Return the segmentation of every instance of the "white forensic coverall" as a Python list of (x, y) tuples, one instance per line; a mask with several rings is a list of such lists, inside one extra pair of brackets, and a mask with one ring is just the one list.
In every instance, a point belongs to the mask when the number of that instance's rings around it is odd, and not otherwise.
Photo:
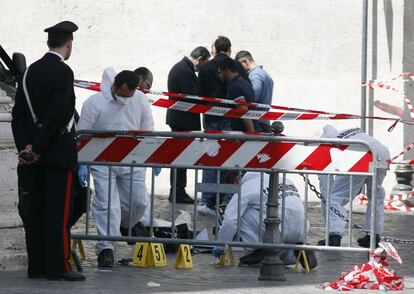
[[(106, 68), (103, 74), (101, 85), (101, 92), (93, 95), (84, 102), (79, 122), (77, 126), (77, 130), (153, 130), (154, 123), (149, 102), (145, 94), (137, 90), (133, 97), (129, 98), (126, 104), (116, 100), (112, 96), (111, 89), (116, 73), (112, 68)], [(110, 236), (120, 236), (120, 226), (128, 228), (129, 224), (130, 172), (130, 167), (112, 167), (111, 184), (110, 231)], [(107, 236), (108, 198), (109, 168), (106, 166), (91, 166), (91, 171), (94, 181), (96, 192), (92, 205), (92, 211), (99, 235)], [(132, 186), (131, 209), (132, 213), (131, 226), (134, 226), (144, 214), (146, 207), (149, 202), (149, 196), (145, 184), (146, 168), (134, 168), (132, 180)], [(96, 246), (96, 253), (98, 254), (104, 249), (113, 249), (112, 242), (106, 241), (99, 241)]]
[[(353, 176), (352, 195), (352, 199), (360, 194), (365, 183), (367, 183), (367, 190), (368, 204), (365, 222), (365, 227), (369, 230), (371, 226), (370, 221), (371, 210), (376, 208), (376, 222), (375, 226), (376, 234), (383, 234), (384, 212), (384, 203), (385, 191), (382, 186), (383, 181), (386, 175), (387, 169), (377, 169), (376, 198), (376, 202), (374, 205), (371, 200), (372, 192), (372, 178), (367, 176)], [(390, 154), (388, 148), (374, 138), (366, 134), (359, 128), (346, 129), (339, 133), (332, 125), (326, 125), (323, 130), (322, 137), (327, 138), (339, 138), (353, 140), (360, 140), (370, 144), (377, 154), (377, 160), (381, 161), (385, 161), (390, 158)], [(331, 178), (331, 207), (335, 207), (342, 215), (347, 216), (347, 211), (342, 207), (349, 202), (350, 186), (350, 176), (337, 175)], [(345, 228), (346, 222), (330, 211), (330, 217), (329, 234), (342, 235)], [(327, 200), (328, 179), (328, 175), (319, 176), (321, 194)], [(321, 203), (323, 220), (325, 223), (326, 215), (326, 205)]]
[[(240, 236), (243, 242), (259, 242), (259, 230), (262, 230), (262, 237), (265, 230), (264, 222), (260, 223), (260, 173), (254, 172), (247, 172), (243, 177), (241, 181)], [(285, 216), (282, 220), (282, 206), (283, 178), (279, 175), (279, 186), (278, 193), (280, 205), (278, 209), (279, 216), (282, 222), (284, 235), (283, 237), (284, 243), (295, 244), (300, 242), (304, 242), (304, 207), (299, 194), (292, 180), (286, 179), (285, 188)], [(219, 230), (218, 237), (219, 241), (231, 241), (237, 236), (237, 216), (238, 194), (234, 194), (227, 206), (225, 211), (223, 223)], [(267, 193), (269, 185), (269, 175), (264, 173), (263, 182), (264, 191), (263, 196), (262, 217), (265, 218), (266, 214)], [(293, 250), (284, 250), (280, 256), (284, 264), (291, 264), (295, 262), (295, 258)], [(309, 224), (307, 221), (307, 226), (309, 229)]]

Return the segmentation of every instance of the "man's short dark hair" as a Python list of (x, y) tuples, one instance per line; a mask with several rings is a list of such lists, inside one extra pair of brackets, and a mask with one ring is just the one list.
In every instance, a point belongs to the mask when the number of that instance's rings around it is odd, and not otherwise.
[(142, 77), (144, 79), (148, 79), (151, 73), (149, 69), (145, 67), (140, 67), (134, 70), (134, 71), (137, 75), (138, 77)]
[(225, 58), (219, 63), (218, 68), (221, 70), (228, 70), (234, 73), (238, 71), (236, 63), (232, 58)]
[(132, 90), (137, 88), (139, 83), (138, 75), (133, 71), (127, 70), (123, 70), (125, 71), (122, 71), (115, 76), (114, 84), (116, 88), (118, 88), (122, 86), (123, 84), (127, 84), (129, 90)]
[(223, 36), (218, 36), (214, 44), (217, 53), (222, 52), (228, 52), (231, 47), (231, 43), (229, 39), (227, 37)]
[(191, 52), (190, 56), (195, 59), (199, 58), (200, 56), (203, 60), (207, 60), (211, 55), (207, 48), (200, 46), (198, 47), (197, 47)]
[(50, 48), (57, 48), (61, 47), (67, 43), (68, 41), (73, 40), (73, 35), (72, 33), (60, 32), (49, 32), (48, 34), (48, 38), (47, 43)]
[(251, 54), (250, 53), (250, 52), (242, 50), (243, 51), (240, 51), (236, 54), (235, 59), (237, 61), (238, 61), (243, 58), (245, 58), (251, 61), (253, 61), (254, 60)]

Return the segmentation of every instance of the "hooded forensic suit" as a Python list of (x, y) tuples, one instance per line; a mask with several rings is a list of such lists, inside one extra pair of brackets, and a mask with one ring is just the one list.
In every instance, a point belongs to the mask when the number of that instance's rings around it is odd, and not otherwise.
[[(248, 172), (243, 177), (241, 181), (240, 235), (243, 242), (259, 242), (259, 230), (262, 230), (262, 237), (265, 230), (264, 222), (260, 222), (260, 173), (254, 172)], [(280, 205), (278, 209), (279, 216), (282, 222), (280, 226), (283, 225), (283, 237), (284, 243), (294, 244), (304, 242), (304, 227), (305, 223), (304, 212), (304, 207), (297, 189), (292, 181), (287, 178), (284, 186), (285, 208), (285, 212), (284, 219), (282, 219), (282, 207), (283, 179), (280, 175), (279, 180), (278, 196)], [(234, 194), (227, 206), (225, 211), (223, 223), (219, 230), (218, 239), (221, 241), (232, 241), (235, 237), (237, 233), (237, 216), (238, 194)], [(262, 206), (263, 218), (266, 216), (266, 205), (268, 197), (269, 177), (268, 173), (263, 175), (263, 185), (264, 189)], [(280, 257), (285, 264), (291, 264), (296, 260), (292, 250), (285, 250)]]
[[(81, 115), (77, 128), (79, 130), (85, 129), (92, 130), (153, 130), (154, 124), (149, 102), (145, 94), (137, 90), (133, 97), (120, 101), (115, 100), (111, 92), (111, 87), (114, 81), (116, 73), (111, 67), (104, 71), (101, 86), (101, 92), (91, 96), (83, 104)], [(128, 227), (130, 222), (129, 215), (130, 181), (130, 167), (112, 167), (111, 184), (110, 231), (111, 236), (120, 236), (120, 226), (124, 227)], [(92, 211), (99, 235), (107, 235), (108, 199), (108, 188), (109, 168), (104, 166), (91, 166), (91, 172), (93, 177), (96, 192), (92, 207)], [(132, 213), (131, 224), (133, 227), (143, 215), (147, 205), (149, 196), (145, 184), (145, 168), (133, 168), (132, 184), (131, 211)], [(96, 248), (97, 255), (104, 249), (113, 249), (112, 243), (108, 241), (98, 241)]]
[[(352, 199), (360, 194), (365, 183), (367, 184), (367, 189), (368, 205), (365, 223), (365, 227), (369, 230), (371, 226), (370, 221), (370, 217), (372, 208), (376, 209), (376, 221), (375, 228), (376, 234), (383, 234), (384, 212), (384, 202), (385, 192), (382, 186), (383, 181), (386, 175), (387, 169), (383, 169), (377, 169), (376, 198), (376, 202), (374, 205), (371, 200), (372, 194), (372, 178), (367, 176), (353, 176), (352, 191)], [(359, 128), (348, 129), (338, 132), (332, 125), (326, 125), (323, 130), (322, 138), (338, 138), (352, 140), (360, 140), (369, 144), (376, 152), (378, 161), (385, 161), (390, 158), (390, 154), (388, 148), (374, 138), (366, 134)], [(337, 175), (331, 178), (331, 206), (337, 209), (342, 215), (347, 216), (347, 211), (342, 207), (349, 202), (350, 186), (350, 176)], [(346, 224), (343, 220), (331, 211), (330, 214), (329, 233), (332, 235), (342, 235)], [(328, 179), (327, 175), (319, 175), (321, 193), (325, 199), (327, 199)], [(323, 219), (325, 222), (326, 208), (325, 203), (321, 203)]]

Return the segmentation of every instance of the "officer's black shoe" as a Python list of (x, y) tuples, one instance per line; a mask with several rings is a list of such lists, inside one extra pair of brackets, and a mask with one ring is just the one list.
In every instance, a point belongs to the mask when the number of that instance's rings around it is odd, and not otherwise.
[[(329, 246), (333, 246), (340, 247), (341, 245), (341, 240), (342, 236), (340, 235), (329, 235)], [(319, 240), (317, 243), (318, 246), (324, 246), (326, 244), (325, 239), (321, 239), (323, 240)]]
[(107, 268), (112, 268), (114, 263), (114, 258), (112, 249), (104, 249), (99, 253), (98, 258), (98, 267)]
[[(369, 236), (368, 234), (363, 237), (358, 239), (357, 241), (359, 246), (367, 248), (370, 248), (370, 234)], [(376, 234), (376, 241), (375, 245), (377, 249), (379, 247), (378, 243), (380, 242), (380, 238), (379, 234)]]
[[(314, 251), (311, 251), (305, 250), (305, 254), (308, 262), (309, 268), (312, 269), (316, 267), (318, 263), (317, 264), (317, 260), (316, 255)], [(301, 258), (300, 261), (301, 266), (304, 268), (306, 268), (305, 263), (303, 258)], [(296, 258), (298, 258), (300, 250), (294, 250), (294, 255), (295, 253)]]
[(258, 264), (262, 262), (264, 258), (264, 253), (262, 249), (257, 249), (252, 252), (246, 255), (239, 258), (239, 266), (246, 266)]
[(86, 279), (84, 275), (79, 273), (73, 272), (72, 271), (70, 272), (62, 273), (54, 275), (47, 276), (46, 278), (49, 280), (56, 280), (73, 281), (83, 281)]
[[(187, 204), (194, 204), (194, 199), (189, 196), (185, 190), (186, 189), (177, 189), (176, 194), (176, 203)], [(170, 202), (174, 201), (173, 200), (173, 195), (172, 190), (170, 190), (169, 199)]]
[(42, 274), (28, 274), (28, 278), (31, 279), (43, 279), (44, 277), (44, 275)]

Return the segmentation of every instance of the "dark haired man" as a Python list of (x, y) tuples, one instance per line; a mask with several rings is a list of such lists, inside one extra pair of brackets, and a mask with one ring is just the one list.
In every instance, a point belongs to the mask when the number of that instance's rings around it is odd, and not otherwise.
[[(237, 67), (237, 62), (230, 58), (225, 58), (219, 63), (218, 68), (219, 76), (227, 86), (227, 92), (226, 99), (232, 100), (238, 102), (252, 102), (254, 98), (254, 92), (252, 86), (245, 80), (239, 75)], [(248, 119), (242, 119), (228, 118), (231, 123), (231, 129), (234, 131), (241, 131), (254, 132), (255, 128), (252, 120)], [(243, 105), (236, 105), (235, 107), (239, 109), (243, 109), (247, 110), (248, 108)]]
[[(274, 84), (272, 79), (268, 73), (264, 70), (262, 66), (257, 65), (251, 54), (247, 51), (239, 51), (236, 55), (235, 60), (239, 62), (248, 73), (249, 79), (253, 87), (254, 93), (255, 93), (254, 102), (262, 104), (270, 105), (272, 101), (273, 92), (273, 88)], [(265, 120), (254, 120), (255, 129), (259, 132), (270, 132), (270, 122)]]
[[(197, 95), (197, 80), (196, 71), (210, 58), (210, 54), (207, 48), (199, 46), (192, 51), (189, 57), (184, 57), (183, 59), (173, 66), (168, 75), (168, 91), (192, 95)], [(200, 116), (199, 114), (168, 109), (166, 116), (166, 122), (170, 127), (172, 131), (197, 131), (201, 130), (200, 120)], [(195, 201), (189, 196), (185, 190), (187, 180), (186, 177), (186, 169), (177, 169), (176, 182), (176, 202), (181, 203), (186, 203), (190, 204)], [(170, 195), (169, 200), (172, 201), (173, 173), (170, 174)], [(174, 96), (169, 98), (174, 100)]]
[(151, 89), (153, 81), (153, 75), (151, 71), (148, 68), (144, 67), (140, 67), (134, 70), (134, 71), (138, 76), (139, 83), (138, 84), (138, 88), (144, 89), (148, 90)]
[[(86, 129), (91, 130), (153, 130), (154, 124), (149, 102), (145, 95), (136, 89), (139, 83), (138, 75), (132, 71), (123, 71), (117, 74), (112, 68), (107, 68), (103, 74), (100, 92), (91, 96), (84, 102), (79, 122), (77, 126), (78, 130)], [(134, 236), (135, 226), (138, 230), (140, 225), (138, 222), (144, 214), (148, 201), (148, 194), (145, 184), (145, 168), (135, 168), (132, 174), (129, 167), (113, 167), (110, 180), (108, 167), (98, 166), (91, 166), (91, 171), (94, 181), (96, 193), (92, 205), (92, 211), (99, 235), (120, 236), (120, 229), (127, 232), (130, 222), (133, 226), (132, 231)], [(98, 267), (112, 267), (114, 262), (112, 242), (106, 241), (99, 241), (96, 245), (96, 252), (98, 256)], [(108, 184), (111, 180), (111, 199), (109, 232), (107, 232), (108, 224)], [(131, 220), (129, 216), (129, 199), (131, 199)], [(132, 187), (133, 195), (130, 195), (130, 185), (132, 181)]]
[(75, 24), (69, 21), (64, 21), (44, 30), (48, 35), (48, 42), (49, 52), (30, 66), (24, 74), (23, 81), (19, 85), (13, 110), (12, 129), (16, 146), (19, 152), (18, 178), (19, 184), (19, 213), (22, 218), (26, 234), (26, 241), (28, 257), (28, 278), (46, 278), (52, 280), (60, 280), (77, 281), (86, 279), (83, 275), (72, 272), (68, 261), (70, 252), (69, 243), (69, 223), (72, 182), (73, 174), (77, 164), (77, 158), (74, 135), (73, 120), (75, 109), (75, 96), (73, 86), (74, 76), (70, 67), (63, 62), (71, 56), (73, 38), (73, 34), (78, 28)]
[[(226, 36), (219, 36), (214, 43), (214, 47), (216, 51), (216, 56), (211, 60), (205, 63), (200, 69), (198, 79), (198, 94), (204, 96), (222, 98), (226, 98), (227, 94), (227, 90), (226, 85), (218, 75), (218, 65), (222, 60), (230, 57), (231, 53), (231, 42)], [(231, 121), (225, 117), (210, 115), (203, 115), (203, 126), (205, 130), (216, 130), (229, 131), (233, 130), (231, 126)], [(216, 193), (202, 193), (202, 205), (198, 207), (200, 214), (214, 214), (214, 208), (216, 201)], [(216, 183), (216, 172), (213, 170), (203, 170), (203, 183)], [(236, 65), (239, 73), (244, 79), (248, 81), (247, 74), (241, 65), (238, 62)], [(221, 199), (225, 201), (227, 199)]]

